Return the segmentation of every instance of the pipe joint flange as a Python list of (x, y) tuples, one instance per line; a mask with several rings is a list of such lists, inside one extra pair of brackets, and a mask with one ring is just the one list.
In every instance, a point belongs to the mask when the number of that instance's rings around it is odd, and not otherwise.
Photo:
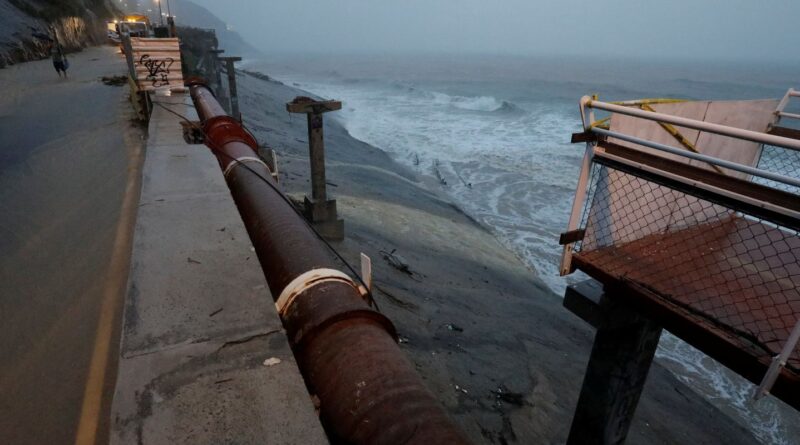
[(213, 95), (213, 91), (209, 87), (208, 82), (203, 78), (199, 76), (192, 76), (184, 80), (184, 85), (189, 88), (197, 86), (202, 86), (208, 89)]
[(240, 142), (248, 146), (254, 151), (258, 151), (258, 143), (252, 135), (244, 129), (238, 121), (229, 116), (218, 116), (206, 120), (203, 124), (204, 131), (207, 141), (212, 143), (216, 147), (221, 147), (227, 143), (236, 142)]

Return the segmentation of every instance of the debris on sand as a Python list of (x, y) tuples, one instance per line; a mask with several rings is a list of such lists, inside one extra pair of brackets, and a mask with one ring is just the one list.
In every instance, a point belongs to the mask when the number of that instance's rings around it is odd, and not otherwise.
[(455, 324), (451, 323), (447, 323), (443, 325), (441, 325), (447, 328), (448, 330), (456, 332), (463, 332), (463, 328)]
[(512, 405), (520, 407), (525, 406), (530, 404), (525, 400), (524, 394), (509, 391), (504, 385), (499, 385), (496, 390), (492, 390), (491, 392), (495, 397), (495, 405), (498, 407), (502, 406), (503, 402)]
[(271, 357), (271, 358), (265, 360), (263, 363), (264, 366), (270, 367), (281, 363), (281, 359), (275, 357)]
[(100, 79), (105, 85), (112, 86), (122, 86), (128, 84), (128, 77), (123, 75), (119, 75), (117, 76), (104, 76)]
[(433, 162), (433, 169), (435, 174), (441, 185), (446, 186), (447, 182), (442, 173), (441, 173), (439, 161), (440, 160), (436, 159)]
[(407, 261), (401, 256), (395, 253), (397, 249), (392, 249), (392, 252), (387, 252), (381, 249), (380, 253), (383, 257), (391, 266), (404, 273), (412, 277), (415, 274), (411, 270)]
[(209, 317), (213, 317), (218, 314), (222, 312), (225, 309), (223, 308), (218, 308), (218, 309), (214, 311), (209, 314)]

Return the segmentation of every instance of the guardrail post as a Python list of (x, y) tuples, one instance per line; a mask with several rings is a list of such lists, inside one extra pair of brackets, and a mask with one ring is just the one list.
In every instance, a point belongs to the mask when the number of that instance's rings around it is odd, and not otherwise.
[(326, 183), (323, 132), (323, 113), (339, 110), (342, 105), (340, 101), (316, 101), (307, 97), (297, 97), (287, 104), (287, 112), (307, 114), (310, 161), (311, 169), (312, 195), (310, 199), (306, 196), (304, 201), (306, 217), (325, 238), (333, 240), (344, 240), (344, 221), (338, 218), (335, 200), (329, 200), (327, 196)]
[(136, 81), (137, 77), (135, 66), (135, 62), (133, 58), (133, 51), (130, 36), (126, 34), (121, 34), (121, 40), (123, 51), (125, 55), (127, 64), (130, 78)]

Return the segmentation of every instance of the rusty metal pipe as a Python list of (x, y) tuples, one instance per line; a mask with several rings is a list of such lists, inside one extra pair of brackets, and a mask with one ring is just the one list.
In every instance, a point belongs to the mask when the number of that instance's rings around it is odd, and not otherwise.
[[(309, 389), (319, 398), (321, 420), (333, 442), (360, 444), (467, 444), (467, 440), (424, 385), (412, 365), (397, 345), (395, 328), (387, 318), (369, 307), (354, 283), (334, 280), (320, 283), (299, 292), (280, 315), (293, 351)], [(336, 258), (321, 242), (276, 189), (263, 182), (275, 184), (268, 168), (257, 159), (257, 142), (234, 120), (227, 116), (207, 86), (196, 81), (190, 83), (191, 94), (206, 134), (206, 141), (217, 157), (256, 252), (273, 296), (276, 300), (288, 286), (293, 286), (297, 278), (313, 269), (338, 269)]]

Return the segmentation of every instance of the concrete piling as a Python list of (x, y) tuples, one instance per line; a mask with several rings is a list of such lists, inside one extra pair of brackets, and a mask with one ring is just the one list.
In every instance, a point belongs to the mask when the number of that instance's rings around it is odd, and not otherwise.
[(596, 335), (567, 442), (568, 445), (621, 444), (625, 442), (657, 348), (662, 330), (661, 326), (642, 316), (623, 304), (606, 295), (601, 284), (593, 280), (568, 286), (563, 305), (597, 328)]
[(242, 118), (239, 106), (237, 85), (236, 82), (236, 75), (234, 63), (242, 60), (242, 57), (232, 57), (222, 57), (219, 59), (225, 63), (228, 79), (228, 89), (230, 104), (229, 113), (230, 111), (231, 116), (241, 122)]
[(210, 68), (209, 73), (213, 76), (212, 79), (214, 86), (214, 93), (222, 106), (226, 112), (230, 113), (229, 104), (223, 84), (221, 74), (221, 59), (220, 55), (224, 53), (226, 50), (218, 49), (213, 49), (208, 51), (209, 55)]
[(316, 101), (307, 97), (297, 97), (287, 104), (287, 111), (291, 113), (306, 114), (307, 118), (312, 188), (311, 198), (305, 197), (304, 202), (306, 217), (320, 234), (330, 240), (344, 240), (344, 221), (338, 218), (336, 201), (328, 198), (327, 193), (323, 131), (323, 113), (339, 110), (342, 105), (340, 101)]

